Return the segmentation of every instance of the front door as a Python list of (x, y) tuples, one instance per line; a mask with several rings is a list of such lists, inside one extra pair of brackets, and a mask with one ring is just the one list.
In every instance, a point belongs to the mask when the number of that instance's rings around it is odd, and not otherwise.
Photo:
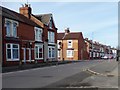
[(23, 52), (23, 61), (25, 65), (26, 63), (26, 48), (22, 48)]
[(29, 53), (29, 60), (31, 63), (31, 48), (28, 49)]
[[(27, 48), (23, 48), (23, 61), (25, 65), (26, 63), (27, 62), (31, 62), (31, 56), (32, 58), (31, 53), (31, 49), (29, 48), (25, 49)], [(28, 54), (27, 55), (27, 53), (28, 53)]]

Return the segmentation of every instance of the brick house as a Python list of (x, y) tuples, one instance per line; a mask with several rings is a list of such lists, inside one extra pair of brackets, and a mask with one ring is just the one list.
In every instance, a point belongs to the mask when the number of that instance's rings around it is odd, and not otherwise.
[(20, 7), (19, 11), (20, 9), (20, 13), (27, 17), (29, 19), (36, 23), (41, 27), (43, 28), (43, 33), (42, 38), (43, 36), (43, 40), (42, 42), (40, 41), (38, 42), (37, 40), (35, 44), (37, 46), (39, 44), (43, 43), (42, 45), (44, 49), (44, 54), (45, 52), (44, 57), (44, 61), (57, 61), (57, 28), (56, 28), (54, 23), (53, 16), (52, 14), (47, 14), (33, 15), (32, 12), (32, 7), (31, 9), (30, 5), (25, 4), (25, 6), (21, 7)]
[(27, 63), (34, 62), (35, 58), (34, 48), (35, 40), (35, 28), (37, 28), (42, 29), (42, 28), (31, 20), (22, 15), (18, 13), (3, 7), (1, 7), (2, 9), (2, 14), (0, 15), (2, 18), (2, 53), (3, 51), (2, 55), (3, 57), (2, 64), (3, 66), (7, 66), (18, 65), (23, 63)]
[(88, 59), (88, 55), (85, 42), (84, 41), (83, 36), (81, 32), (75, 32), (77, 33), (71, 32), (70, 33), (69, 28), (67, 28), (64, 33), (58, 33), (57, 35), (58, 49), (58, 59), (61, 60), (81, 60)]
[(87, 38), (84, 39), (86, 44), (87, 44), (87, 50), (89, 54), (89, 59), (99, 59), (104, 56), (104, 46), (98, 42), (90, 40)]
[(87, 39), (89, 38), (86, 38), (84, 39), (86, 44), (87, 44), (87, 51), (89, 54), (89, 59), (100, 59), (105, 56), (110, 57), (110, 58), (113, 57), (113, 52), (111, 47), (106, 45), (101, 44), (98, 42), (90, 40)]
[(26, 3), (25, 6), (21, 7), (20, 9), (20, 13), (18, 13), (16, 12), (3, 7), (0, 8), (2, 8), (1, 10), (2, 14), (0, 14), (1, 19), (2, 23), (2, 66), (11, 66), (16, 65), (29, 63), (33, 63), (46, 62), (46, 60), (52, 61), (56, 61), (57, 59), (57, 28), (56, 28), (54, 23), (52, 14), (36, 15), (31, 14), (32, 10)]

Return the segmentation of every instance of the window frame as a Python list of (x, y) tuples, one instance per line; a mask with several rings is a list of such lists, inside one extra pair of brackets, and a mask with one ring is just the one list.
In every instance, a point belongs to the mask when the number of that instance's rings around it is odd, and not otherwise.
[(49, 28), (52, 29), (53, 29), (53, 27), (52, 18), (50, 18), (49, 24)]
[[(6, 61), (19, 61), (20, 59), (20, 51), (19, 44), (7, 43), (6, 46), (6, 57)], [(13, 58), (13, 50), (16, 49), (18, 50), (18, 58)], [(11, 58), (9, 60), (8, 57), (8, 51), (7, 50), (10, 49), (11, 54)], [(17, 48), (13, 48), (13, 45), (17, 45), (19, 47)], [(10, 48), (7, 47), (9, 44), (10, 46)]]
[(58, 50), (58, 57), (60, 57), (60, 50)]
[[(17, 35), (18, 27), (17, 29), (18, 25), (18, 22), (10, 19), (5, 18), (5, 22), (6, 32), (6, 36), (9, 37), (13, 37), (17, 38), (17, 37), (18, 33)], [(8, 31), (7, 28), (7, 24), (9, 21), (10, 25), (9, 30), (10, 28), (9, 32), (10, 32), (8, 36), (7, 31)], [(14, 30), (14, 24), (16, 24), (15, 27), (16, 25), (16, 30)], [(16, 33), (13, 32), (16, 31)]]
[(55, 32), (51, 31), (48, 31), (48, 42), (51, 43), (55, 43)]
[[(67, 54), (66, 52), (67, 58), (73, 58), (74, 56), (74, 50), (67, 50)], [(70, 52), (70, 55), (68, 55), (68, 52)]]
[[(72, 40), (67, 40), (67, 44), (68, 48), (72, 48), (73, 47), (73, 43)], [(72, 44), (69, 43), (70, 41), (71, 43)]]
[[(55, 58), (55, 47), (53, 46), (48, 46), (48, 54), (48, 58)], [(54, 47), (54, 57), (52, 56), (53, 54), (53, 50), (52, 50)], [(51, 53), (50, 53), (49, 52), (49, 48), (50, 50)], [(49, 55), (49, 53), (51, 55), (50, 57)]]
[[(35, 41), (42, 41), (42, 35), (43, 31), (42, 28), (35, 27), (34, 29), (35, 33)], [(38, 30), (38, 34), (37, 32)], [(37, 38), (37, 36), (38, 36), (38, 37)]]
[[(35, 51), (34, 49), (35, 53), (34, 51), (35, 57), (36, 60), (41, 59), (43, 59), (43, 45), (37, 44), (35, 46)], [(42, 52), (40, 53), (42, 53), (42, 57), (40, 59), (39, 52), (40, 54), (39, 49), (42, 48)], [(38, 59), (36, 56), (36, 47), (38, 47), (38, 51), (37, 49), (38, 53)]]

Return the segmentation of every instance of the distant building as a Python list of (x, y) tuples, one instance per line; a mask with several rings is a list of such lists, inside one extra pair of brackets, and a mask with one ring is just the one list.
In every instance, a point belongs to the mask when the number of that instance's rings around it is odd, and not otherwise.
[(87, 44), (87, 51), (89, 54), (89, 59), (100, 59), (105, 56), (107, 56), (109, 58), (115, 58), (116, 56), (116, 49), (115, 48), (111, 48), (111, 46), (109, 46), (101, 44), (98, 42), (90, 40), (87, 38), (84, 39), (86, 44)]
[(83, 37), (82, 32), (77, 32), (73, 33), (75, 32), (70, 32), (69, 28), (67, 28), (64, 33), (58, 33), (57, 35), (58, 49), (58, 59), (61, 60), (83, 60), (88, 59), (88, 55), (85, 42), (84, 41)]

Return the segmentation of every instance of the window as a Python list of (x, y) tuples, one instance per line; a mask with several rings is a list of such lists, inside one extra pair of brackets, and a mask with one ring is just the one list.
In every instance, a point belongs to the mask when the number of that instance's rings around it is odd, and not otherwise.
[(72, 40), (68, 40), (67, 43), (68, 41), (68, 48), (72, 48)]
[(60, 40), (57, 40), (58, 49), (60, 49), (60, 45), (61, 47), (60, 42), (61, 44)]
[(35, 45), (35, 59), (43, 59), (43, 45)]
[(99, 57), (99, 53), (97, 53), (97, 57)]
[(93, 57), (97, 57), (94, 55), (97, 53), (93, 52)]
[(52, 19), (50, 19), (49, 26), (50, 29), (52, 29)]
[(48, 42), (50, 43), (54, 43), (55, 41), (55, 36), (54, 32), (48, 31)]
[(8, 61), (15, 60), (19, 60), (19, 44), (6, 44), (6, 51), (7, 55), (6, 53), (7, 59)]
[(35, 27), (35, 40), (38, 41), (42, 41), (42, 29), (40, 28)]
[(60, 57), (60, 50), (58, 50), (58, 57)]
[(11, 35), (11, 23), (12, 22), (8, 21), (6, 23), (6, 35), (9, 36)]
[(17, 23), (14, 22), (13, 25), (13, 36), (16, 37), (17, 37)]
[(90, 54), (90, 57), (92, 57), (92, 52), (88, 53)]
[(6, 31), (6, 36), (11, 37), (17, 37), (17, 30), (18, 22), (8, 19), (5, 19), (5, 23)]
[(55, 58), (55, 47), (51, 46), (49, 46), (48, 49), (48, 57), (51, 58)]
[(72, 50), (67, 50), (67, 57), (73, 57), (74, 51)]

